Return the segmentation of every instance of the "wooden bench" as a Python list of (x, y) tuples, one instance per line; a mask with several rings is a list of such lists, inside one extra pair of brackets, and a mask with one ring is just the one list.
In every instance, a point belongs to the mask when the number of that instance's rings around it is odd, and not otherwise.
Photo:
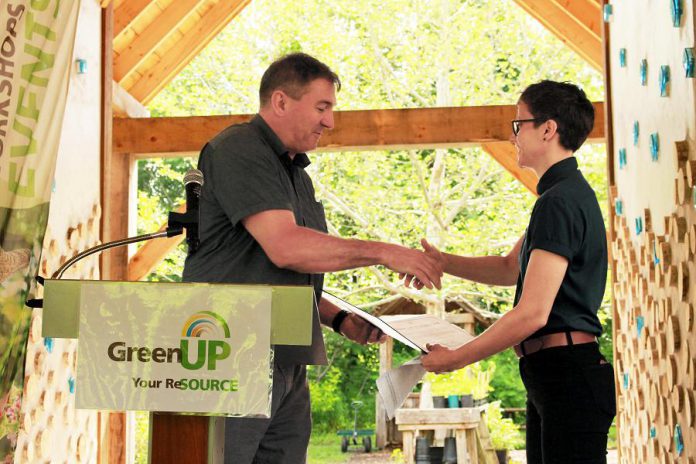
[(403, 451), (407, 464), (413, 464), (415, 459), (415, 438), (419, 431), (438, 430), (453, 430), (457, 445), (457, 463), (462, 464), (475, 464), (479, 463), (476, 436), (476, 432), (479, 426), (481, 415), (479, 408), (438, 408), (436, 409), (397, 409), (395, 416), (395, 422), (403, 437)]

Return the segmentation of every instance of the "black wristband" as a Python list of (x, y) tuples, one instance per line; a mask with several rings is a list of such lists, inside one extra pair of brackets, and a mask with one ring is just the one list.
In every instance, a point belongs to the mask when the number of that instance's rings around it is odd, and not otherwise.
[(341, 309), (335, 316), (331, 324), (332, 327), (335, 332), (341, 334), (340, 328), (342, 323), (346, 317), (348, 317), (351, 313), (345, 309)]

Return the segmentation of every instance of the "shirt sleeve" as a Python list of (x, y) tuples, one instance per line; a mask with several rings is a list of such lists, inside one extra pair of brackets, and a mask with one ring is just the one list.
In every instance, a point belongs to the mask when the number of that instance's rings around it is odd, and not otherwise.
[(215, 148), (208, 144), (201, 153), (201, 168), (206, 182), (210, 179), (210, 189), (205, 189), (208, 193), (213, 195), (234, 226), (245, 217), (264, 211), (273, 209), (292, 210), (292, 205), (288, 196), (286, 187), (281, 176), (283, 167), (269, 156), (252, 149), (245, 151), (230, 151), (224, 149), (224, 145)]
[(581, 244), (581, 237), (580, 222), (571, 206), (563, 198), (552, 197), (539, 200), (534, 209), (528, 230), (530, 246), (530, 250), (541, 249), (564, 257), (570, 261), (575, 255)]

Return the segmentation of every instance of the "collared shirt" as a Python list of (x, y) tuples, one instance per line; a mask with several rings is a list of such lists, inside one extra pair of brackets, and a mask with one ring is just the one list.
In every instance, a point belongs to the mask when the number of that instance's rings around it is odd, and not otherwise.
[(608, 264), (606, 230), (595, 193), (579, 170), (576, 157), (570, 157), (551, 166), (539, 180), (537, 190), (540, 195), (534, 206), (519, 257), (520, 268), (514, 304), (518, 303), (522, 293), (524, 280), (531, 254), (534, 249), (541, 249), (565, 257), (568, 261), (568, 267), (553, 304), (547, 324), (528, 338), (552, 333), (576, 330), (584, 331), (600, 336), (602, 329), (597, 313), (605, 291)]
[[(315, 192), (310, 178), (304, 169), (310, 162), (306, 154), (298, 153), (291, 159), (286, 148), (278, 137), (260, 116), (256, 115), (250, 122), (228, 127), (206, 144), (200, 155), (198, 167), (203, 173), (204, 180), (199, 201), (200, 213), (200, 248), (186, 259), (183, 275), (185, 281), (200, 282), (287, 285), (313, 285), (317, 302), (321, 297), (324, 274), (306, 274), (276, 267), (259, 244), (240, 222), (244, 218), (263, 211), (279, 209), (292, 211), (298, 225), (325, 232), (327, 228), (323, 206), (315, 198)], [(314, 307), (312, 346), (275, 346), (275, 361), (281, 365), (302, 364), (323, 364), (327, 363), (317, 308)], [(294, 243), (286, 243), (286, 247), (293, 247)]]

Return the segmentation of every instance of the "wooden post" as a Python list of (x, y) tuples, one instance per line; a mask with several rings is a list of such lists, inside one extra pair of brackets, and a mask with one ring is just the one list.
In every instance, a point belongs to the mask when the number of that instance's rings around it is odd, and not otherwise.
[[(385, 447), (393, 436), (389, 436), (393, 421), (388, 420), (385, 410), (380, 399), (379, 394), (377, 394), (376, 403), (376, 447), (380, 449)], [(379, 374), (381, 375), (392, 368), (393, 356), (393, 338), (388, 338), (386, 342), (380, 345), (379, 349), (380, 353)]]
[[(102, 131), (101, 143), (102, 157), (102, 183), (101, 202), (103, 211), (101, 233), (103, 242), (105, 236), (108, 236), (108, 215), (105, 207), (108, 203), (109, 196), (106, 187), (107, 168), (110, 164), (112, 159), (112, 145), (113, 141), (112, 132), (112, 71), (113, 5), (109, 4), (102, 12), (102, 45), (101, 64), (102, 72), (101, 79), (102, 99), (101, 103)], [(126, 415), (122, 412), (106, 412), (99, 415), (98, 428), (99, 440), (97, 458), (99, 463), (126, 463)], [(111, 274), (102, 261), (100, 274), (104, 277), (110, 278)]]
[(175, 464), (183, 462), (190, 464), (208, 464), (208, 428), (209, 418), (204, 416), (188, 416), (168, 414), (156, 414), (150, 414), (151, 424), (150, 462), (160, 464)]

